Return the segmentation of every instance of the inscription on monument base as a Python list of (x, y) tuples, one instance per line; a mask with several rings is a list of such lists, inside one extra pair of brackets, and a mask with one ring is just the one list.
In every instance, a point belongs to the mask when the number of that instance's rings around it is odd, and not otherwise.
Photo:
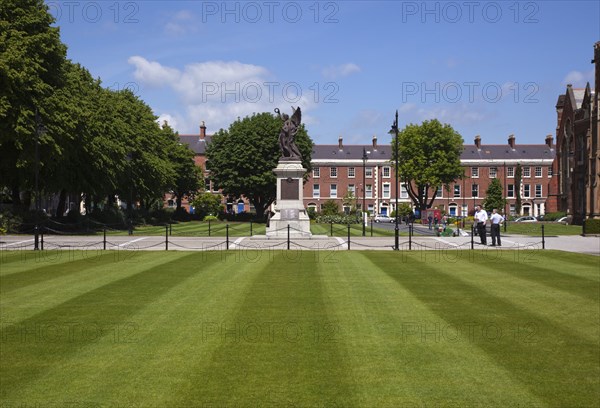
[(283, 209), (280, 211), (281, 215), (281, 220), (289, 221), (290, 220), (298, 220), (299, 218), (299, 210), (297, 209)]
[(289, 177), (286, 179), (281, 179), (281, 200), (299, 200), (299, 180)]

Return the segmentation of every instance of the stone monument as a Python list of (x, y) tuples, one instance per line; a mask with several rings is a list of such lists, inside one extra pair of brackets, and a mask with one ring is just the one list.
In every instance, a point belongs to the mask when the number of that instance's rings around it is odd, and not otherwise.
[(288, 225), (290, 237), (310, 238), (312, 235), (310, 231), (310, 220), (303, 205), (303, 178), (306, 170), (302, 165), (302, 156), (295, 142), (295, 137), (301, 122), (301, 108), (294, 109), (291, 118), (286, 114), (281, 114), (279, 109), (274, 109), (283, 122), (279, 137), (279, 142), (281, 150), (281, 156), (274, 171), (277, 177), (277, 183), (276, 187), (277, 193), (274, 213), (269, 222), (266, 233), (266, 237), (273, 237), (284, 238), (288, 236)]

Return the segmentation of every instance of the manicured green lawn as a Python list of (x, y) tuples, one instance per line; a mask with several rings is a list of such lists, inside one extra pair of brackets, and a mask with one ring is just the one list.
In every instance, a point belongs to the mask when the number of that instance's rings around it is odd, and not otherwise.
[[(344, 224), (323, 224), (311, 223), (311, 232), (315, 235), (324, 235), (331, 236), (346, 237), (348, 233), (348, 226)], [(389, 230), (375, 226), (372, 229), (373, 232), (371, 236), (371, 225), (368, 225), (365, 232), (367, 237), (373, 236), (376, 237), (394, 236), (394, 230)], [(362, 224), (350, 224), (350, 236), (362, 236)], [(408, 234), (403, 232), (399, 235), (404, 235), (408, 236)], [(333, 228), (333, 235), (331, 233)]]
[(307, 251), (151, 252), (15, 252), (0, 252), (0, 406), (234, 407), (354, 407), (596, 407), (600, 396), (600, 277), (599, 258), (556, 251), (474, 251), (386, 252)]
[[(173, 224), (169, 227), (171, 236), (185, 236), (196, 237), (219, 236), (225, 237), (227, 225), (229, 225), (229, 235), (233, 237), (257, 235), (265, 235), (265, 223), (259, 223), (239, 222), (213, 221), (209, 222), (192, 221)], [(139, 226), (134, 229), (134, 235), (145, 236), (166, 235), (165, 226)], [(126, 235), (129, 233), (125, 230), (107, 231), (107, 235)]]
[(567, 235), (578, 235), (582, 234), (582, 226), (578, 225), (566, 225), (559, 223), (551, 222), (523, 223), (509, 222), (507, 225), (507, 233), (512, 234), (519, 234), (535, 236), (542, 236), (542, 224), (544, 227), (544, 235), (550, 236)]

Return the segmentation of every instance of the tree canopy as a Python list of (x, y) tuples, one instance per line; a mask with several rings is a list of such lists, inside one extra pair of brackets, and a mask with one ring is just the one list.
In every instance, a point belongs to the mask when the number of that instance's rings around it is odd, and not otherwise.
[[(416, 207), (421, 210), (429, 208), (434, 200), (438, 187), (451, 183), (458, 178), (463, 178), (463, 170), (460, 160), (460, 156), (463, 150), (463, 137), (449, 125), (440, 123), (437, 119), (425, 121), (420, 125), (410, 124), (398, 133), (398, 168), (399, 180), (406, 185), (408, 193)], [(392, 164), (395, 164), (396, 152), (392, 149)], [(395, 137), (392, 143), (392, 147), (395, 145)]]
[(67, 193), (79, 198), (84, 197), (87, 211), (101, 204), (112, 205), (117, 195), (131, 208), (133, 201), (148, 209), (155, 202), (162, 207), (162, 196), (167, 191), (173, 191), (180, 205), (182, 195), (191, 195), (203, 184), (200, 169), (195, 166), (192, 151), (180, 143), (178, 135), (168, 126), (159, 126), (157, 118), (147, 104), (129, 90), (116, 91), (104, 88), (100, 80), (92, 77), (88, 70), (66, 58), (66, 47), (60, 40), (59, 29), (51, 26), (54, 20), (43, 0), (5, 0), (0, 3), (0, 174), (0, 188), (11, 192), (14, 209), (27, 210), (31, 199), (21, 202), (21, 197), (31, 197), (35, 187), (34, 179), (37, 170), (41, 195), (60, 194), (56, 215), (62, 215)]
[(486, 196), (482, 203), (485, 210), (488, 211), (493, 211), (491, 210), (496, 209), (503, 213), (507, 202), (505, 198), (504, 199), (502, 184), (498, 178), (494, 178), (489, 185), (486, 192)]
[[(277, 165), (281, 153), (278, 141), (278, 137), (282, 124), (280, 119), (269, 113), (260, 113), (234, 121), (227, 130), (222, 129), (214, 135), (206, 150), (207, 160), (207, 168), (210, 172), (210, 179), (222, 190), (223, 194), (238, 198), (245, 197), (254, 205), (258, 218), (262, 218), (267, 208), (276, 198), (276, 177), (273, 170)], [(309, 172), (311, 168), (311, 156), (313, 144), (302, 123), (296, 135), (296, 144), (302, 154), (302, 164)]]

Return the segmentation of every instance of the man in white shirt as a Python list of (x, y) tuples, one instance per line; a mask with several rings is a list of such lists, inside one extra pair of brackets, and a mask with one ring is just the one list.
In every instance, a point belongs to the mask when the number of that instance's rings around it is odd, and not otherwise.
[(479, 206), (476, 206), (476, 210), (474, 218), (477, 223), (477, 229), (480, 240), (482, 245), (487, 245), (486, 228), (486, 223), (488, 219), (487, 212)]
[(491, 230), (492, 246), (496, 246), (496, 240), (498, 246), (501, 246), (500, 231), (500, 224), (504, 221), (504, 217), (500, 214), (498, 214), (496, 209), (494, 209), (490, 218), (491, 224)]

